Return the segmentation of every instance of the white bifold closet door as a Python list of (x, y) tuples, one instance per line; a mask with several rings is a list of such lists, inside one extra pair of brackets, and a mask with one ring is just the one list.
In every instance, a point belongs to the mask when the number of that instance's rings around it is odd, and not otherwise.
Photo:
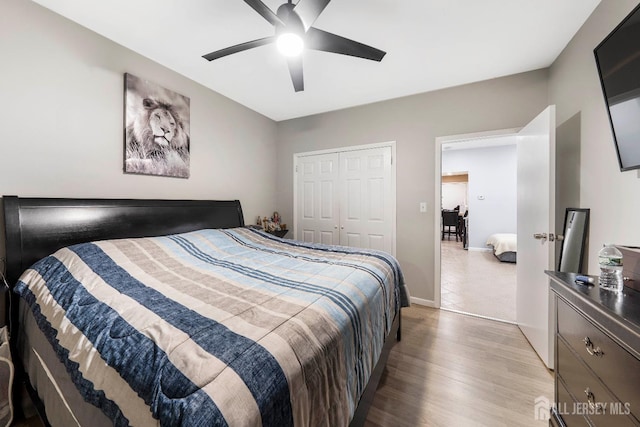
[(315, 242), (383, 250), (393, 254), (393, 240), (394, 226), (393, 222), (392, 151), (390, 146), (305, 156), (301, 155), (298, 159), (297, 168), (297, 221), (296, 239), (307, 242)]
[(339, 175), (339, 164), (338, 153), (312, 155), (298, 158), (297, 173), (297, 215), (298, 221), (296, 233), (296, 239), (306, 242), (340, 245), (340, 234), (339, 230), (340, 218), (338, 187)]

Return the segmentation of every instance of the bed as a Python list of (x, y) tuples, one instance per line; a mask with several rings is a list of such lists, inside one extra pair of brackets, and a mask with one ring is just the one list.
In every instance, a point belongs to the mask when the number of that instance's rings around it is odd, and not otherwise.
[(489, 236), (486, 243), (487, 246), (492, 246), (494, 255), (502, 262), (516, 263), (517, 245), (517, 235), (512, 233), (497, 233)]
[(20, 300), (11, 309), (12, 345), (17, 368), (39, 409), (52, 425), (278, 425), (363, 425), (395, 337), (400, 338), (400, 306), (408, 306), (408, 296), (397, 261), (382, 252), (305, 243), (282, 239), (245, 226), (239, 201), (99, 200), (3, 197), (5, 219), (7, 276)]

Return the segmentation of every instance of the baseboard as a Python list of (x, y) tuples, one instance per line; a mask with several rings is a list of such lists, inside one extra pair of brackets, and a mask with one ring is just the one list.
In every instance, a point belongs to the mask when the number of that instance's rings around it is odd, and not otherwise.
[(464, 311), (454, 309), (446, 308), (441, 308), (442, 310), (455, 313), (469, 316), (488, 320), (517, 325), (517, 323), (513, 321), (506, 320), (484, 315), (472, 313)]
[(471, 247), (466, 248), (470, 251), (490, 252), (493, 250), (491, 248), (487, 248)]
[(414, 297), (410, 297), (410, 300), (412, 304), (413, 304), (430, 307), (433, 308), (438, 308), (433, 300), (428, 300), (420, 298)]

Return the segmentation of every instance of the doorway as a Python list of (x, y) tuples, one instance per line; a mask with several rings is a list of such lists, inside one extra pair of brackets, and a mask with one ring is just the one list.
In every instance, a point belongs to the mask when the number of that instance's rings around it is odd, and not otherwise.
[[(442, 145), (449, 142), (460, 142), (498, 136), (515, 135), (517, 144), (517, 244), (516, 285), (516, 323), (547, 367), (553, 370), (553, 356), (554, 342), (553, 327), (555, 323), (553, 305), (554, 301), (551, 297), (549, 289), (549, 279), (544, 271), (555, 269), (555, 253), (556, 179), (555, 105), (549, 105), (521, 129), (436, 138), (435, 150), (436, 196), (436, 206), (440, 199)], [(435, 239), (434, 297), (436, 308), (441, 306), (441, 239)], [(470, 234), (474, 229), (474, 221), (470, 210)], [(438, 230), (440, 221), (439, 215), (434, 215), (436, 230)]]
[(460, 211), (464, 212), (468, 205), (468, 171), (455, 172), (449, 171), (443, 171), (442, 176), (441, 188), (442, 208), (444, 209), (453, 210), (457, 208)]
[(501, 261), (487, 243), (495, 235), (515, 235), (517, 230), (517, 161), (516, 136), (510, 129), (502, 133), (471, 135), (440, 142), (440, 172), (437, 178), (440, 184), (443, 215), (445, 210), (456, 209), (460, 214), (459, 229), (460, 239), (452, 239), (447, 235), (440, 241), (440, 308), (511, 323), (516, 323), (516, 265), (511, 262)]

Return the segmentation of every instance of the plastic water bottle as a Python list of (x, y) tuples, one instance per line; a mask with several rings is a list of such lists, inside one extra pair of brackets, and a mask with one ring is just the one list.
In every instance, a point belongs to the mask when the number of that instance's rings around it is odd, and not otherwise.
[(623, 288), (623, 255), (613, 244), (605, 244), (603, 248), (599, 252), (598, 257), (600, 269), (600, 273), (599, 284), (601, 288), (617, 292), (621, 292)]

